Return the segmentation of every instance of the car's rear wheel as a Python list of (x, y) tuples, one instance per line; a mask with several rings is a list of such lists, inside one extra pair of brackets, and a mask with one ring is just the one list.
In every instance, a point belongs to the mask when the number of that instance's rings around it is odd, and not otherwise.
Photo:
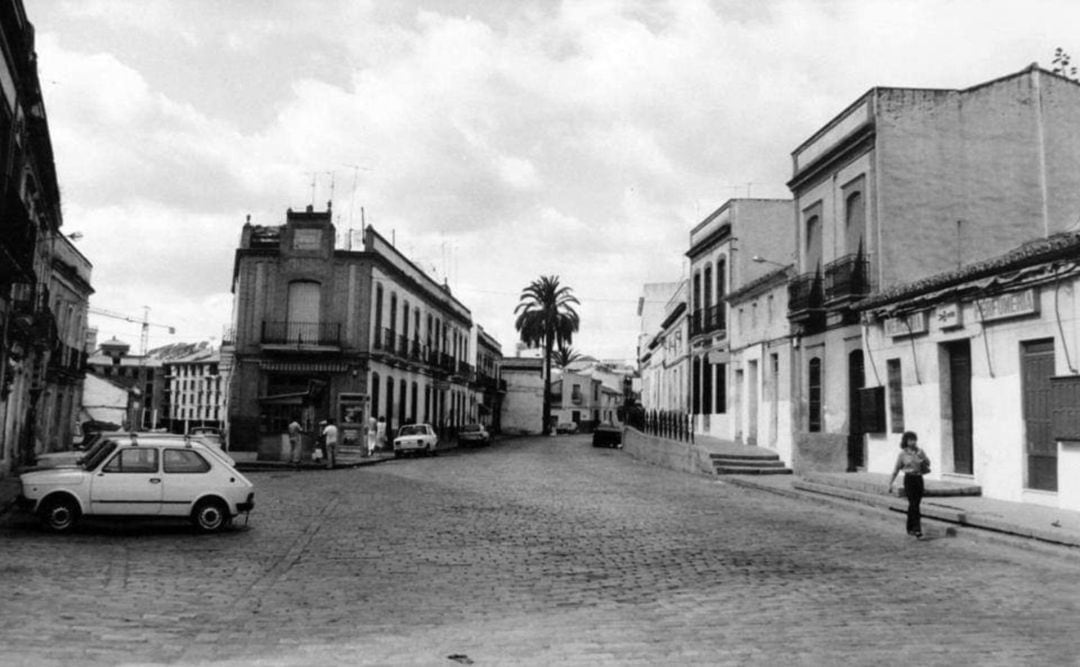
[(60, 496), (47, 500), (40, 511), (40, 517), (45, 527), (53, 533), (65, 533), (73, 530), (78, 521), (80, 514), (77, 503), (72, 498)]
[(207, 533), (219, 531), (226, 527), (231, 521), (231, 517), (224, 502), (219, 499), (207, 499), (199, 502), (192, 513), (192, 522), (199, 531)]

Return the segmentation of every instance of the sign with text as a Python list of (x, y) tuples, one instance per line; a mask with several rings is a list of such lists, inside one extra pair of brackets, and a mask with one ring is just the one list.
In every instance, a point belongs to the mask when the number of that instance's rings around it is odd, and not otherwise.
[(976, 307), (982, 322), (1039, 314), (1039, 306), (1035, 287), (1027, 289), (976, 300)]
[(926, 333), (928, 330), (928, 316), (927, 311), (920, 311), (912, 314), (905, 317), (885, 319), (884, 324), (885, 334), (890, 337), (898, 337)]
[(953, 303), (937, 305), (934, 314), (934, 320), (938, 329), (951, 329), (959, 327), (963, 325), (962, 309), (958, 301)]

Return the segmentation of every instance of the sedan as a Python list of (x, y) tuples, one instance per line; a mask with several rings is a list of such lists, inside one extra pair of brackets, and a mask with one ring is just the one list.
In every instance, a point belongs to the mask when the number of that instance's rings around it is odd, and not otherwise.
[(411, 424), (403, 426), (399, 429), (397, 437), (393, 440), (393, 450), (395, 458), (407, 454), (420, 453), (426, 455), (434, 455), (437, 446), (438, 438), (430, 424)]
[(459, 445), (485, 445), (490, 444), (490, 434), (482, 424), (468, 424), (463, 426), (459, 429), (457, 438)]
[(32, 471), (20, 475), (21, 492), (17, 502), (22, 508), (38, 515), (45, 527), (55, 532), (70, 532), (82, 516), (150, 517), (187, 517), (200, 531), (211, 532), (225, 528), (237, 514), (250, 512), (254, 505), (254, 488), (250, 481), (235, 469), (220, 451), (196, 439), (166, 434), (133, 434), (107, 434), (98, 446), (75, 466)]

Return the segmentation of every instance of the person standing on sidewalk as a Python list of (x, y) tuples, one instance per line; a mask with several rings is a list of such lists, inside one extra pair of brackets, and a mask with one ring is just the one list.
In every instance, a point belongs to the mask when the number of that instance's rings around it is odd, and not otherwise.
[(324, 452), (326, 469), (333, 469), (336, 458), (336, 452), (338, 441), (338, 429), (332, 420), (326, 422), (326, 426), (323, 428), (322, 433), (325, 451)]
[(293, 464), (301, 464), (302, 454), (301, 426), (298, 422), (298, 419), (294, 416), (287, 428), (289, 445), (290, 445), (290, 459)]
[(902, 436), (900, 443), (901, 450), (889, 482), (889, 491), (891, 495), (896, 477), (902, 471), (904, 475), (903, 482), (905, 493), (908, 500), (907, 521), (907, 533), (918, 538), (922, 538), (921, 521), (921, 503), (924, 493), (924, 475), (930, 472), (930, 462), (928, 457), (918, 446), (916, 433), (907, 430)]

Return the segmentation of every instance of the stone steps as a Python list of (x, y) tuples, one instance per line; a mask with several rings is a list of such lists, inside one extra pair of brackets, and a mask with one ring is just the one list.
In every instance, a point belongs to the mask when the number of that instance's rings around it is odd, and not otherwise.
[(711, 453), (709, 457), (717, 475), (787, 475), (792, 474), (792, 470), (786, 467), (777, 454), (767, 453), (753, 453), (729, 454)]

